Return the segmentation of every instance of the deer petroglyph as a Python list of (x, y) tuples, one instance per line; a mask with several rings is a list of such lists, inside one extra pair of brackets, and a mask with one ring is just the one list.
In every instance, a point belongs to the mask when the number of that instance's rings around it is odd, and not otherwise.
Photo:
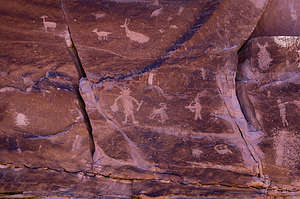
[(158, 108), (154, 108), (152, 112), (149, 117), (151, 119), (155, 119), (156, 117), (160, 117), (159, 122), (161, 123), (165, 123), (165, 122), (168, 118), (168, 116), (166, 112), (167, 108), (167, 105), (164, 103), (160, 103), (160, 108), (156, 109)]
[(98, 40), (107, 40), (108, 39), (108, 35), (113, 34), (111, 32), (99, 31), (98, 30), (96, 27), (92, 32), (96, 33), (98, 37)]
[(48, 27), (50, 29), (55, 29), (56, 28), (56, 24), (57, 23), (53, 22), (46, 21), (46, 18), (48, 18), (48, 16), (44, 16), (46, 15), (40, 17), (43, 19), (43, 23), (45, 31), (46, 32), (48, 31)]
[(121, 90), (121, 95), (114, 100), (114, 104), (110, 107), (113, 112), (117, 112), (119, 109), (118, 105), (118, 101), (120, 101), (121, 105), (122, 105), (125, 116), (125, 121), (124, 119), (123, 124), (127, 124), (128, 120), (128, 117), (132, 117), (131, 118), (133, 124), (138, 124), (138, 120), (137, 122), (134, 115), (134, 103), (136, 103), (137, 107), (136, 111), (139, 111), (140, 108), (143, 102), (144, 101), (138, 102), (134, 97), (130, 96), (130, 89), (128, 88), (126, 88)]
[(125, 32), (127, 37), (131, 40), (139, 43), (145, 43), (149, 41), (150, 39), (149, 37), (141, 33), (136, 32), (132, 31), (128, 28), (128, 21), (129, 20), (125, 19), (125, 23), (119, 27), (125, 28)]
[(201, 111), (202, 107), (201, 109), (200, 98), (200, 93), (198, 93), (194, 100), (187, 106), (184, 107), (188, 109), (192, 112), (195, 112), (194, 120), (202, 119), (201, 115)]

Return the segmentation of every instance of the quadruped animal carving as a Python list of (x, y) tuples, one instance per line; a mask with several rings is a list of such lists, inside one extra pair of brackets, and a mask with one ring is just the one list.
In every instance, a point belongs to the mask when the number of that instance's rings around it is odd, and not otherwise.
[(165, 123), (168, 118), (168, 116), (166, 112), (167, 108), (167, 104), (163, 103), (158, 104), (160, 105), (160, 108), (156, 109), (158, 108), (154, 108), (152, 112), (149, 117), (151, 119), (155, 119), (156, 117), (160, 117), (159, 120), (160, 123)]
[(132, 31), (128, 28), (128, 21), (126, 17), (125, 22), (125, 23), (119, 27), (125, 28), (125, 32), (127, 37), (131, 40), (139, 43), (145, 43), (149, 41), (150, 39), (149, 37), (141, 33), (136, 32)]
[(99, 31), (98, 30), (96, 27), (92, 32), (96, 33), (98, 37), (98, 40), (107, 40), (108, 39), (108, 35), (113, 34), (111, 32)]
[(114, 104), (111, 107), (111, 111), (116, 112), (119, 110), (118, 103), (119, 100), (123, 108), (123, 111), (125, 115), (125, 119), (123, 122), (123, 124), (127, 124), (128, 120), (128, 117), (132, 117), (131, 118), (133, 124), (138, 124), (139, 122), (135, 119), (134, 112), (134, 103), (136, 103), (137, 107), (136, 111), (139, 111), (140, 108), (143, 102), (144, 101), (139, 102), (133, 97), (130, 95), (130, 91), (131, 92), (129, 88), (124, 88), (126, 89), (122, 89), (120, 93), (121, 95), (114, 100)]
[(215, 145), (214, 149), (215, 149), (217, 153), (224, 155), (225, 154), (232, 154), (232, 151), (230, 150), (226, 144), (217, 144), (219, 145)]
[(43, 23), (45, 31), (46, 32), (48, 31), (48, 27), (50, 29), (55, 29), (56, 27), (56, 23), (54, 22), (45, 21), (47, 20), (45, 19), (49, 17), (45, 15), (43, 16), (39, 17), (43, 19)]

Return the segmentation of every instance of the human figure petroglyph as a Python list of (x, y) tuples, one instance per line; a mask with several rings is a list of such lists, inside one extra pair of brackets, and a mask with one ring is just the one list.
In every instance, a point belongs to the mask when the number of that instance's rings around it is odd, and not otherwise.
[(279, 109), (280, 115), (282, 122), (283, 126), (286, 127), (288, 126), (288, 122), (286, 116), (286, 103), (282, 103), (282, 102), (279, 98), (277, 101)]
[(148, 84), (151, 85), (153, 84), (153, 81), (154, 75), (151, 71), (149, 74), (148, 80)]
[(224, 155), (225, 154), (232, 154), (232, 151), (230, 150), (226, 144), (217, 144), (219, 145), (215, 145), (214, 149), (215, 149), (217, 153)]
[(188, 109), (192, 112), (195, 112), (194, 120), (202, 119), (201, 114), (201, 110), (202, 108), (200, 102), (200, 93), (198, 93), (194, 100), (187, 106), (184, 107)]
[(99, 31), (98, 30), (96, 27), (92, 32), (96, 33), (98, 37), (98, 40), (107, 40), (108, 39), (108, 35), (113, 34), (111, 32)]
[(45, 31), (46, 33), (48, 30), (48, 28), (53, 29), (57, 28), (56, 27), (56, 23), (54, 22), (45, 21), (47, 20), (45, 19), (49, 17), (45, 15), (40, 17), (42, 18)]
[(125, 23), (119, 27), (125, 28), (125, 32), (127, 37), (131, 40), (139, 43), (145, 43), (149, 41), (150, 39), (149, 37), (141, 33), (136, 32), (129, 30), (128, 25), (128, 21), (126, 17), (125, 22)]
[(166, 112), (167, 108), (167, 104), (163, 103), (160, 103), (160, 108), (156, 109), (158, 108), (153, 108), (153, 110), (149, 117), (150, 119), (154, 119), (157, 117), (161, 118), (159, 120), (160, 123), (165, 123), (166, 120), (168, 120), (168, 116)]
[(133, 124), (138, 124), (138, 120), (137, 122), (134, 115), (134, 103), (136, 103), (137, 107), (136, 111), (139, 111), (140, 108), (143, 102), (144, 101), (139, 102), (133, 97), (130, 94), (130, 89), (128, 88), (126, 88), (121, 90), (121, 95), (114, 100), (114, 104), (110, 107), (113, 112), (117, 112), (119, 110), (118, 105), (118, 101), (120, 101), (125, 115), (125, 119), (123, 122), (123, 124), (127, 124), (128, 120), (128, 117), (132, 117), (131, 118)]

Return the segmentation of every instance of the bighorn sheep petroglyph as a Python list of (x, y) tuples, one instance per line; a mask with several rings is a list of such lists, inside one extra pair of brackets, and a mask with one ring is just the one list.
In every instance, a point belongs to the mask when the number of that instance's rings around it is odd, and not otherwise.
[(107, 40), (108, 39), (108, 35), (113, 34), (111, 32), (99, 31), (98, 30), (96, 27), (92, 32), (96, 33), (98, 37), (98, 40)]
[(44, 15), (44, 16), (39, 17), (43, 19), (43, 23), (45, 31), (47, 32), (48, 28), (53, 29), (57, 28), (56, 27), (56, 23), (54, 22), (47, 22), (46, 19), (47, 18), (49, 17), (47, 16)]
[(141, 33), (136, 32), (129, 30), (128, 26), (128, 22), (126, 17), (125, 22), (125, 23), (119, 27), (125, 28), (125, 32), (127, 37), (131, 40), (139, 43), (145, 43), (149, 41), (150, 39), (149, 37)]

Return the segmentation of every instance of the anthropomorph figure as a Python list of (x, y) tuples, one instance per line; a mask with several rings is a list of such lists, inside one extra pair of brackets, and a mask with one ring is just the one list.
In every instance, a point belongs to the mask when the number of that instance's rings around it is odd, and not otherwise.
[(201, 115), (201, 111), (202, 107), (201, 109), (200, 98), (200, 93), (198, 93), (194, 100), (187, 106), (184, 107), (188, 109), (192, 112), (195, 112), (194, 120), (202, 119)]
[(135, 97), (130, 96), (130, 89), (128, 88), (124, 88), (126, 89), (122, 89), (120, 93), (121, 95), (114, 100), (114, 104), (110, 107), (113, 112), (117, 112), (119, 110), (118, 106), (118, 102), (119, 100), (121, 105), (122, 105), (125, 116), (125, 121), (124, 119), (123, 124), (126, 124), (128, 121), (128, 117), (132, 117), (131, 118), (133, 124), (138, 124), (138, 120), (137, 122), (134, 116), (134, 103), (136, 103), (137, 107), (136, 111), (140, 111), (139, 110), (143, 102), (142, 100), (140, 103), (134, 98)]
[(286, 126), (284, 127), (288, 126), (288, 123), (286, 115), (286, 103), (282, 103), (280, 99), (277, 100), (277, 101), (279, 109), (281, 120), (282, 118), (282, 122), (283, 126)]
[(167, 105), (164, 103), (160, 103), (160, 108), (154, 108), (152, 112), (149, 117), (151, 119), (155, 119), (157, 117), (161, 118), (159, 120), (159, 122), (164, 123), (165, 123), (165, 122), (168, 118), (168, 116), (166, 112), (167, 108)]

